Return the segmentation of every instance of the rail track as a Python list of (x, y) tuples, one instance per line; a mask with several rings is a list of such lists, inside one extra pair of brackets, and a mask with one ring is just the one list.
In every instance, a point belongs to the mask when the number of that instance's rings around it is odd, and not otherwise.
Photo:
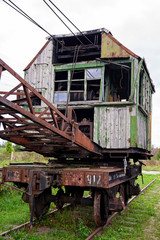
[[(114, 219), (119, 215), (120, 215), (121, 212), (116, 212), (114, 213), (109, 217), (107, 222), (103, 227), (99, 227), (86, 238), (86, 240), (93, 240), (95, 236), (101, 235), (103, 233), (103, 229), (106, 228), (108, 228), (112, 223), (113, 219)], [(141, 190), (140, 194), (146, 190), (150, 185), (154, 183), (157, 178), (156, 178), (152, 181), (146, 186)], [(128, 202), (126, 207), (129, 206), (130, 203), (134, 201), (133, 200), (139, 196), (138, 194), (137, 196), (133, 196)]]
[[(4, 236), (14, 231), (27, 227), (29, 228), (29, 227), (33, 228), (32, 227), (31, 225), (30, 227), (30, 221), (29, 221), (27, 222), (26, 222), (15, 227), (7, 231), (0, 233), (0, 237), (3, 236)], [(52, 211), (47, 214), (48, 216), (53, 214), (59, 211), (60, 210), (56, 209)], [(71, 206), (71, 204), (65, 204), (67, 205), (63, 206), (63, 209), (67, 207)], [(35, 218), (33, 222), (34, 222), (35, 224), (36, 220)]]
[[(86, 238), (86, 240), (90, 240), (94, 239), (94, 237), (102, 234), (104, 229), (104, 228), (108, 228), (112, 223), (113, 219), (117, 217), (120, 213), (121, 212), (116, 212), (114, 213), (109, 217), (107, 222), (103, 227), (99, 227)], [(29, 228), (30, 226), (30, 221), (29, 221), (27, 222), (26, 222), (7, 231), (0, 233), (0, 237), (3, 236), (4, 236), (13, 232), (20, 229), (27, 227)], [(141, 190), (140, 194), (146, 190), (150, 185), (154, 183), (154, 181), (158, 178), (156, 178), (152, 181), (146, 186)], [(59, 211), (57, 210), (59, 209), (56, 209), (48, 213), (48, 217), (49, 216)], [(138, 197), (136, 196), (133, 197), (128, 201), (127, 206), (136, 198)], [(71, 204), (67, 204), (62, 208), (67, 208), (71, 206)], [(1, 174), (1, 170), (0, 168), (0, 172)], [(35, 219), (34, 222), (36, 221)]]

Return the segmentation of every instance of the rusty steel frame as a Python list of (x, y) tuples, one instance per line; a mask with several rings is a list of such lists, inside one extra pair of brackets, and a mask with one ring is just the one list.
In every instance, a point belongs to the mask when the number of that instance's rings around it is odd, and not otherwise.
[[(118, 185), (125, 183), (125, 182), (135, 178), (141, 174), (141, 164), (137, 165), (131, 165), (127, 167), (127, 173), (125, 173), (123, 168), (112, 167), (94, 168), (56, 168), (53, 166), (49, 166), (44, 164), (42, 165), (14, 164), (9, 166), (2, 169), (2, 182), (15, 182), (30, 185), (34, 191), (38, 194), (46, 188), (53, 186), (68, 186), (79, 187), (83, 188), (84, 187), (92, 188), (110, 189)], [(37, 184), (33, 184), (32, 180), (33, 176), (37, 176), (36, 177)], [(123, 189), (121, 189), (121, 195), (123, 195)], [(43, 184), (43, 187), (40, 186), (42, 180)], [(39, 186), (35, 188), (34, 185)]]
[[(24, 201), (29, 203), (31, 212), (30, 219), (30, 224), (33, 225), (33, 218), (35, 214), (36, 204), (44, 205), (42, 199), (49, 204), (53, 201), (60, 209), (62, 203), (69, 202), (78, 202), (83, 203), (83, 193), (81, 197), (81, 191), (87, 190), (91, 190), (94, 195), (97, 191), (97, 198), (91, 199), (87, 204), (93, 205), (94, 201), (95, 221), (97, 225), (104, 225), (109, 213), (103, 215), (101, 211), (103, 207), (103, 201), (107, 206), (108, 210), (114, 211), (118, 209), (120, 210), (125, 207), (124, 203), (125, 197), (122, 185), (127, 182), (132, 182), (141, 172), (141, 165), (137, 165), (131, 166), (129, 163), (124, 172), (123, 163), (113, 167), (108, 165), (101, 168), (97, 168), (90, 162), (98, 159), (104, 163), (105, 156), (106, 152), (79, 130), (78, 125), (75, 121), (74, 110), (71, 108), (68, 109), (68, 117), (65, 116), (58, 110), (4, 62), (0, 59), (0, 76), (5, 69), (7, 71), (17, 79), (20, 83), (8, 92), (0, 91), (0, 120), (3, 130), (0, 130), (0, 137), (23, 146), (28, 150), (32, 150), (46, 156), (53, 156), (59, 158), (59, 164), (47, 165), (27, 165), (15, 164), (2, 168), (2, 184), (9, 185), (5, 182), (14, 182), (19, 187), (25, 187), (25, 193), (23, 190)], [(64, 167), (67, 161), (62, 159), (70, 157), (81, 158), (85, 158), (92, 167), (82, 168), (80, 164), (75, 164), (74, 160), (69, 168)], [(51, 186), (60, 188), (64, 185), (70, 192), (71, 196), (63, 194), (56, 195), (46, 194), (47, 189), (51, 188)], [(32, 102), (35, 98), (43, 102), (44, 110), (39, 112)], [(91, 135), (91, 126), (89, 122), (81, 122), (82, 125), (89, 125)], [(137, 188), (131, 185), (130, 187), (131, 191), (136, 192)], [(13, 95), (17, 96), (16, 100), (10, 100), (9, 97)], [(115, 194), (120, 190), (120, 198), (116, 199)], [(72, 189), (75, 196), (72, 196)], [(107, 196), (109, 199), (105, 202)], [(41, 213), (44, 210), (42, 206)], [(16, 187), (13, 188), (20, 190)], [(62, 160), (63, 164), (60, 164)], [(79, 193), (77, 197), (75, 195)], [(38, 211), (36, 214), (40, 214)]]
[[(0, 58), (0, 76), (4, 70), (8, 71), (11, 75), (15, 77), (20, 83), (8, 92), (0, 92), (0, 124), (2, 124), (3, 130), (0, 130), (0, 136), (1, 138), (15, 143), (24, 146), (26, 149), (35, 151), (45, 156), (53, 156), (58, 157), (62, 156), (64, 157), (77, 155), (78, 152), (78, 157), (85, 157), (93, 154), (97, 157), (102, 155), (101, 152), (101, 148), (95, 144), (95, 143), (79, 130), (78, 125), (72, 118), (72, 110), (70, 107), (70, 112), (67, 117), (65, 116), (48, 101), (19, 75), (3, 61)], [(43, 104), (46, 109), (41, 112), (36, 111), (32, 101), (35, 98), (39, 99)], [(17, 95), (17, 99), (12, 101), (7, 98), (13, 95)], [(24, 102), (28, 109), (29, 110), (24, 109), (23, 106)], [(23, 87), (23, 92), (19, 89)]]
[[(30, 223), (32, 224), (35, 211), (34, 204), (41, 204), (45, 206), (53, 201), (60, 210), (64, 203), (73, 203), (84, 204), (94, 206), (94, 218), (97, 225), (103, 225), (107, 221), (108, 211), (120, 211), (125, 208), (126, 203), (129, 197), (134, 194), (139, 195), (139, 187), (133, 185), (135, 180), (141, 173), (141, 165), (131, 165), (127, 167), (128, 171), (125, 173), (123, 168), (109, 167), (97, 168), (57, 168), (46, 165), (27, 165), (15, 164), (2, 168), (2, 184), (9, 186), (6, 182), (13, 182), (20, 187), (25, 187), (26, 191), (27, 192), (21, 191), (27, 196), (22, 199), (30, 205), (31, 214), (30, 219)], [(85, 202), (80, 191), (89, 190), (92, 191), (92, 198), (94, 195), (94, 201), (93, 198)], [(53, 195), (47, 191), (52, 187), (59, 187), (61, 194)], [(68, 187), (69, 193), (72, 196), (65, 194), (61, 188), (63, 186)], [(115, 197), (117, 192), (119, 192), (120, 196), (119, 198)], [(105, 212), (101, 209), (105, 208), (109, 210)], [(46, 209), (42, 207), (42, 212)], [(19, 190), (15, 186), (14, 189)], [(125, 189), (129, 190), (125, 193)], [(77, 192), (79, 195), (75, 196)], [(41, 214), (38, 211), (37, 214)]]

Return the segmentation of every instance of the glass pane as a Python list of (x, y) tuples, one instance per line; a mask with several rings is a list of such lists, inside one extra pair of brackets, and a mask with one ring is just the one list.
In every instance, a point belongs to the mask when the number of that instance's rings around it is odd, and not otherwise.
[(101, 77), (101, 68), (95, 68), (91, 69), (87, 69), (87, 79), (100, 79)]
[(67, 100), (67, 92), (55, 92), (54, 97), (54, 102), (66, 102)]

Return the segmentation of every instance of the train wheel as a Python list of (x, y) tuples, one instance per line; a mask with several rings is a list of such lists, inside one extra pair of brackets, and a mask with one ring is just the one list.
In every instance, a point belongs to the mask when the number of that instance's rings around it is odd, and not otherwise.
[[(47, 213), (50, 207), (50, 202), (48, 202), (46, 201), (46, 197), (47, 195), (51, 195), (51, 187), (50, 187), (46, 189), (41, 193), (41, 194), (34, 198), (34, 205), (33, 216), (37, 218), (40, 218), (38, 217), (42, 216)], [(31, 210), (31, 197), (29, 200), (30, 212)]]
[(108, 215), (108, 199), (107, 194), (98, 190), (96, 190), (94, 196), (94, 219), (97, 226), (101, 226), (105, 225), (106, 221), (107, 223)]

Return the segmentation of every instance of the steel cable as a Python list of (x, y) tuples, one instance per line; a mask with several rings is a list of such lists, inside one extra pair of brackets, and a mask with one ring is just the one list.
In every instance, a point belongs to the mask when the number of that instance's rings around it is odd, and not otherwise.
[[(78, 32), (86, 38), (88, 42), (97, 48), (97, 46), (83, 33), (70, 19), (56, 6), (51, 0), (47, 0), (62, 14), (68, 21), (69, 22), (74, 26), (74, 29), (75, 27), (77, 31), (78, 29)], [(78, 37), (77, 37), (67, 25), (68, 24), (65, 24), (63, 20), (59, 17), (57, 13), (55, 13), (55, 12), (49, 5), (45, 0), (43, 0), (46, 4), (55, 14), (63, 23), (71, 32), (76, 38), (78, 38), (78, 39), (81, 43), (82, 44), (84, 45)]]
[(2, 0), (4, 2), (8, 5), (13, 9), (16, 11), (31, 22), (37, 26), (42, 30), (47, 33), (50, 37), (57, 41), (61, 46), (63, 44), (56, 38), (45, 29), (32, 18), (20, 8), (10, 0), (8, 0), (10, 2), (5, 1), (7, 0)]

